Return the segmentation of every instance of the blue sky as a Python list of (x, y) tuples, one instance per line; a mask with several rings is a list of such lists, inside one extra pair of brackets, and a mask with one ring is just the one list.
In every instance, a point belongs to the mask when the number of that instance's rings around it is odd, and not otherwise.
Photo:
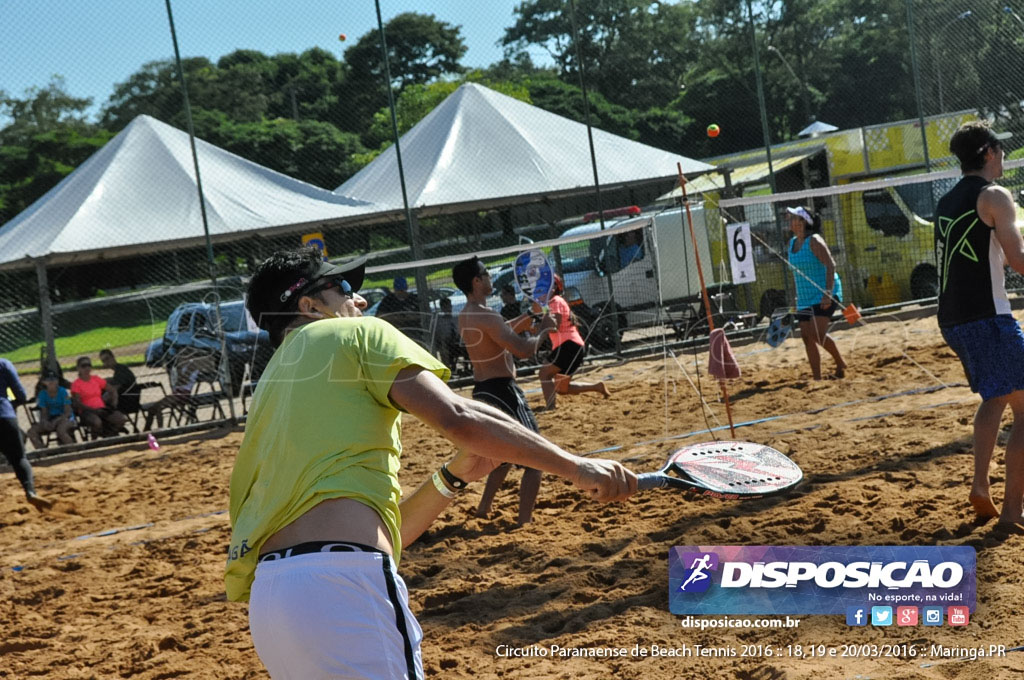
[[(93, 111), (106, 102), (115, 84), (124, 81), (148, 61), (174, 57), (164, 0), (0, 0), (0, 89), (20, 97), (28, 87), (45, 85), (53, 74), (63, 75), (71, 95), (93, 98)], [(254, 49), (267, 53), (298, 52), (316, 46), (332, 51), (340, 57), (346, 46), (377, 26), (374, 0), (171, 0), (181, 56), (204, 56), (214, 60), (239, 48)], [(496, 45), (513, 19), (513, 10), (520, 0), (379, 0), (384, 21), (407, 10), (436, 15), (437, 19), (461, 26), (468, 51), (462, 62), (466, 66), (484, 66), (501, 59), (501, 48)], [(339, 32), (347, 34), (348, 44), (338, 41)]]

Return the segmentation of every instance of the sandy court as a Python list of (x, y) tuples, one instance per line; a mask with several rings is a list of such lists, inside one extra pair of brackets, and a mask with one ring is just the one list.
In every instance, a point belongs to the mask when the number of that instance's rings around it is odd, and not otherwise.
[[(958, 360), (944, 345), (932, 318), (903, 322), (877, 317), (835, 336), (851, 367), (847, 380), (812, 382), (801, 342), (792, 338), (774, 351), (761, 342), (735, 348), (745, 376), (730, 386), (738, 439), (763, 442), (789, 454), (807, 477), (798, 488), (773, 498), (742, 502), (697, 499), (669, 491), (644, 492), (624, 504), (603, 506), (590, 502), (562, 481), (546, 477), (532, 525), (514, 528), (518, 474), (510, 474), (488, 519), (471, 517), (483, 484), (466, 491), (406, 554), (400, 567), (425, 634), (424, 661), (429, 676), (449, 678), (748, 678), (1018, 678), (1024, 676), (1024, 655), (935, 664), (938, 659), (766, 656), (763, 647), (893, 643), (958, 646), (1024, 645), (1021, 564), (1024, 536), (1008, 536), (974, 521), (968, 502), (971, 422), (979, 398), (967, 389)], [(41, 515), (24, 503), (13, 475), (4, 473), (0, 495), (0, 608), (5, 633), (0, 643), (0, 678), (267, 678), (250, 644), (244, 605), (226, 602), (220, 578), (228, 539), (228, 480), (240, 432), (165, 441), (158, 453), (138, 446), (112, 455), (34, 467), (40, 491), (58, 502), (52, 511)], [(969, 545), (978, 550), (978, 605), (968, 628), (850, 628), (840, 616), (805, 616), (797, 629), (687, 629), (668, 611), (667, 552), (672, 545)], [(544, 435), (580, 454), (617, 446), (605, 454), (642, 471), (657, 468), (674, 447), (711, 438), (704, 429), (727, 423), (717, 388), (702, 373), (706, 350), (697, 352), (706, 411), (696, 396), (693, 352), (588, 367), (585, 378), (606, 378), (614, 396), (607, 401), (590, 394), (561, 399), (558, 410), (537, 415)], [(450, 445), (409, 416), (405, 421), (404, 487), (414, 487), (453, 452)], [(550, 648), (673, 648), (701, 644), (738, 656), (589, 658), (553, 655)], [(1000, 502), (1004, 460), (998, 448), (993, 469), (993, 493)], [(522, 382), (534, 407), (542, 401), (535, 377)]]

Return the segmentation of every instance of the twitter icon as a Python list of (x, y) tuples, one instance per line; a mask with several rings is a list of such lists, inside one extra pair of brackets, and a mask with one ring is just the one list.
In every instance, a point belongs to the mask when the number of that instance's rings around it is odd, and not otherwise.
[(873, 606), (871, 609), (871, 622), (873, 626), (891, 626), (893, 623), (892, 608), (888, 606)]

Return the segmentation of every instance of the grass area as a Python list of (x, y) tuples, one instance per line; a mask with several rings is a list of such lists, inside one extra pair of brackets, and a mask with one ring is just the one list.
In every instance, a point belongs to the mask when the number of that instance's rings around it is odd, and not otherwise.
[[(77, 334), (55, 339), (55, 346), (58, 357), (76, 357), (80, 355), (96, 355), (101, 349), (108, 348), (116, 351), (117, 348), (142, 344), (163, 336), (166, 320), (127, 328), (115, 327), (101, 327)], [(3, 356), (14, 363), (38, 363), (42, 342), (19, 347)], [(145, 357), (140, 354), (118, 356), (119, 362), (128, 363), (133, 360), (141, 364)]]

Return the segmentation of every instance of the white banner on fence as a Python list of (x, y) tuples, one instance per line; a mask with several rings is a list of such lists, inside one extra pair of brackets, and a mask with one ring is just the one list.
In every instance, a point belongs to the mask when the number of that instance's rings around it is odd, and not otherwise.
[(749, 283), (756, 280), (755, 269), (753, 259), (750, 231), (750, 224), (745, 222), (727, 225), (727, 237), (729, 245), (732, 280), (734, 284)]

